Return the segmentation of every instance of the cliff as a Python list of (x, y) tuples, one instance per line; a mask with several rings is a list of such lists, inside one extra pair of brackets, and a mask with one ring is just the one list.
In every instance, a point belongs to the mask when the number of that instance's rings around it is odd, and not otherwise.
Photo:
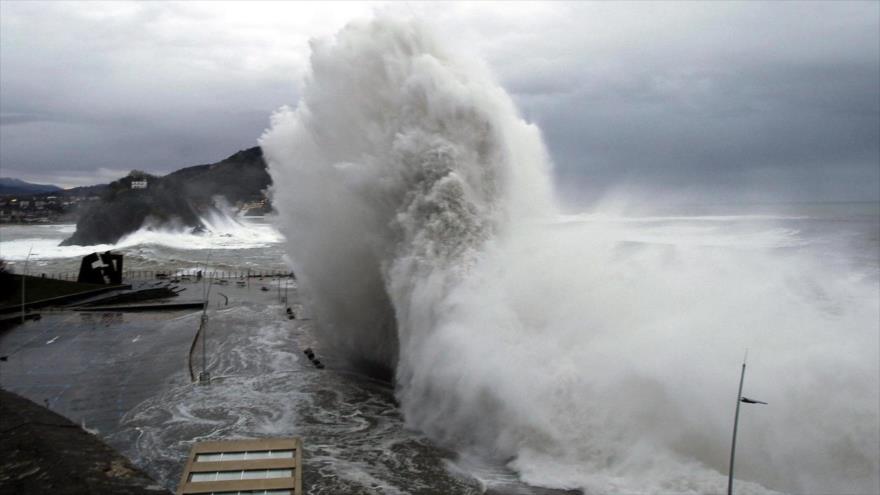
[[(89, 206), (79, 219), (75, 233), (61, 245), (79, 245), (112, 244), (124, 236), (139, 229), (147, 222), (158, 226), (170, 223), (195, 228), (203, 227), (201, 218), (214, 207), (214, 197), (221, 196), (231, 203), (262, 198), (262, 193), (271, 183), (260, 148), (254, 147), (237, 153), (217, 163), (188, 167), (161, 177), (136, 171), (108, 185), (103, 189), (100, 200)], [(146, 188), (132, 188), (132, 181), (146, 181)]]

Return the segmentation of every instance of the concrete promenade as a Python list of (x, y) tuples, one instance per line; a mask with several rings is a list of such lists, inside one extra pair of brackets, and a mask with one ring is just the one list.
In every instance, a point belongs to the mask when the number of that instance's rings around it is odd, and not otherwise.
[(0, 493), (75, 495), (90, 493), (130, 495), (157, 495), (170, 493), (134, 466), (128, 460), (98, 439), (64, 417), (13, 393), (0, 389)]

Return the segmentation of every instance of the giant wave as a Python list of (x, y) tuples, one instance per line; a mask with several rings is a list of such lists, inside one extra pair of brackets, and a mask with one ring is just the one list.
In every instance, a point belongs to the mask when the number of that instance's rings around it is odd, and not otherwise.
[(878, 297), (876, 283), (836, 270), (802, 252), (779, 252), (779, 246), (799, 245), (796, 233), (777, 229), (754, 232), (745, 248), (717, 229), (688, 228), (689, 242), (680, 242), (676, 231), (646, 237), (638, 221), (591, 222), (559, 216), (550, 185), (551, 166), (538, 129), (520, 118), (510, 98), (482, 65), (451, 53), (418, 22), (378, 19), (350, 24), (333, 38), (312, 41), (311, 67), (297, 107), (278, 110), (261, 142), (273, 181), (273, 199), (292, 262), (318, 321), (320, 337), (357, 363), (391, 368), (406, 421), (444, 445), (507, 463), (528, 483), (600, 493), (722, 493), (726, 487), (726, 466), (738, 368), (744, 347), (752, 348), (752, 365), (745, 385), (749, 393), (772, 401), (768, 408), (747, 410), (742, 421), (738, 492), (867, 493), (878, 492)]

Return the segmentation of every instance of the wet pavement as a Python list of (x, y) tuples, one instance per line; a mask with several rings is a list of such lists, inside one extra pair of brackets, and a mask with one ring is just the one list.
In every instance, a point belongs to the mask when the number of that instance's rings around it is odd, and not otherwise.
[(80, 495), (84, 493), (100, 493), (120, 495), (171, 495), (168, 491), (135, 467), (130, 461), (99, 440), (65, 418), (33, 402), (5, 390), (0, 390), (0, 460), (0, 492), (22, 494), (51, 493), (55, 495)]
[[(41, 321), (28, 322), (0, 335), (0, 386), (45, 406), (94, 432), (167, 488), (174, 490), (191, 444), (198, 440), (299, 435), (305, 439), (304, 479), (307, 493), (480, 493), (478, 481), (451, 475), (446, 468), (448, 454), (435, 448), (419, 434), (405, 430), (390, 385), (349, 372), (322, 353), (310, 335), (311, 321), (287, 319), (283, 281), (267, 279), (251, 281), (246, 288), (233, 283), (211, 285), (205, 364), (213, 379), (207, 387), (189, 382), (188, 351), (199, 325), (200, 311), (173, 311), (134, 313), (111, 312), (45, 312)], [(314, 347), (328, 368), (319, 370), (301, 353), (305, 347)], [(190, 284), (181, 297), (194, 298), (204, 291), (204, 284)], [(196, 370), (200, 370), (202, 358), (200, 341), (193, 359)], [(292, 302), (297, 298), (292, 282), (287, 292)], [(292, 304), (302, 314), (301, 306)]]
[(8, 357), (0, 366), (0, 385), (90, 428), (111, 431), (125, 413), (160, 389), (172, 374), (186, 363), (186, 349), (195, 332), (190, 325), (180, 324), (185, 313), (136, 313), (59, 312), (44, 314), (41, 320), (24, 324), (0, 336), (0, 355)]
[[(300, 304), (294, 281), (253, 279), (243, 288), (232, 282), (211, 285), (204, 364), (212, 377), (209, 386), (191, 383), (188, 368), (189, 349), (200, 323), (201, 311), (172, 311), (133, 313), (109, 312), (46, 312), (40, 321), (28, 322), (0, 336), (0, 386), (37, 402), (89, 429), (168, 489), (175, 489), (192, 442), (222, 439), (297, 436), (304, 438), (304, 490), (311, 494), (476, 494), (551, 493), (519, 484), (514, 474), (500, 466), (485, 466), (478, 474), (482, 481), (456, 467), (456, 454), (438, 448), (420, 433), (406, 429), (390, 384), (355, 373), (316, 343), (312, 322)], [(183, 298), (194, 299), (203, 295), (205, 284), (184, 284)], [(310, 347), (327, 368), (318, 369), (302, 352)], [(200, 341), (193, 356), (196, 375), (203, 365)], [(289, 319), (286, 313), (285, 285), (288, 299), (301, 319)]]

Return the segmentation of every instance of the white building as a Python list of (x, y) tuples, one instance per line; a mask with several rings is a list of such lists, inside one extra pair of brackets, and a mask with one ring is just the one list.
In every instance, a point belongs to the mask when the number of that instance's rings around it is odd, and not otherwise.
[(131, 189), (146, 189), (148, 185), (148, 181), (145, 179), (141, 179), (143, 180), (132, 180), (131, 183)]

